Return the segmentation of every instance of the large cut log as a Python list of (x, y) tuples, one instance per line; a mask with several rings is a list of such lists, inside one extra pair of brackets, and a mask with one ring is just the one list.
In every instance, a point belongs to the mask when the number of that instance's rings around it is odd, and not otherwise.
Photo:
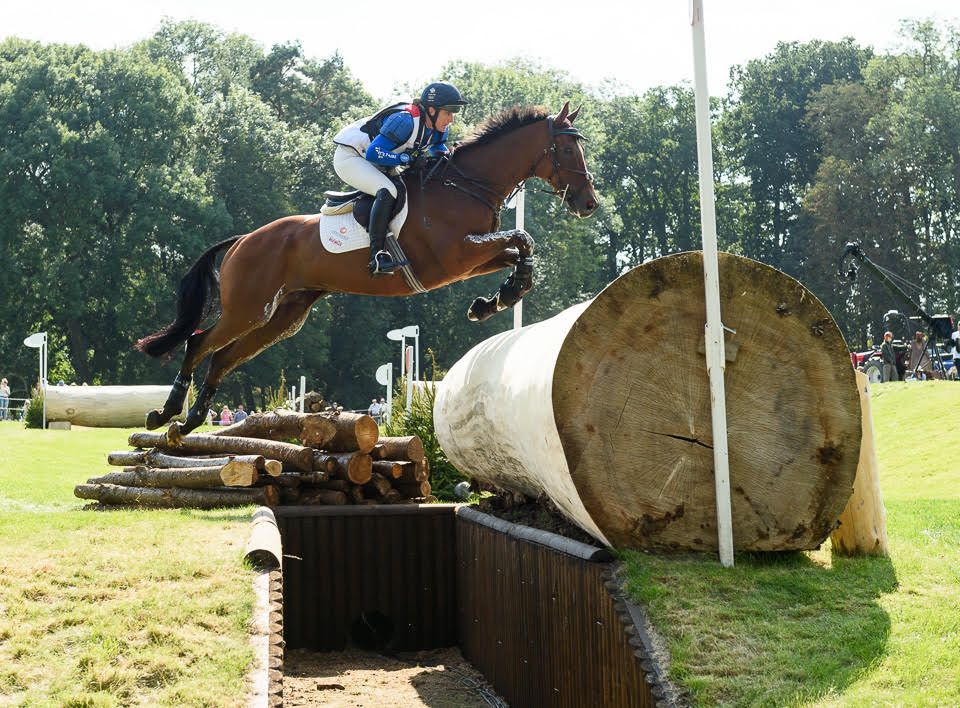
[(393, 487), (398, 491), (406, 498), (418, 498), (425, 497), (431, 494), (432, 489), (429, 481), (412, 482), (394, 481)]
[[(693, 251), (654, 260), (628, 271), (592, 299), (545, 321), (498, 335), (476, 346), (450, 369), (437, 393), (434, 413), (437, 436), (448, 458), (459, 470), (486, 483), (534, 497), (544, 494), (569, 518), (602, 542), (623, 547), (716, 549), (717, 534), (710, 391), (703, 350), (705, 311), (702, 254)], [(733, 536), (737, 550), (813, 549), (826, 539), (850, 496), (860, 449), (860, 403), (843, 336), (822, 303), (799, 282), (768, 266), (730, 254), (720, 254), (720, 283), (723, 324), (735, 332), (727, 333), (725, 378)]]
[(852, 494), (839, 519), (840, 525), (831, 535), (832, 550), (843, 555), (888, 555), (885, 508), (883, 503), (879, 482), (879, 472), (874, 440), (868, 376), (858, 371), (856, 375), (861, 403), (862, 417), (862, 440), (858, 466)]
[(268, 439), (282, 441), (293, 438), (300, 439), (305, 446), (322, 447), (333, 439), (337, 429), (329, 417), (316, 413), (300, 413), (283, 409), (266, 413), (252, 414), (239, 423), (207, 433), (216, 436), (231, 436)]
[(389, 437), (380, 437), (377, 443), (378, 449), (382, 446), (377, 459), (418, 462), (424, 459), (424, 450), (422, 442), (418, 436)]
[(374, 419), (370, 415), (341, 412), (339, 415), (331, 416), (330, 419), (336, 427), (336, 433), (332, 440), (324, 448), (334, 452), (344, 452), (359, 451), (365, 453), (369, 453), (377, 443), (379, 435), (379, 429)]
[(139, 432), (131, 434), (127, 440), (130, 445), (136, 447), (154, 447), (183, 454), (219, 454), (230, 453), (259, 455), (293, 465), (296, 469), (312, 472), (314, 449), (283, 442), (250, 438), (225, 436), (219, 437), (206, 434), (192, 434), (178, 437), (172, 441), (168, 439), (168, 433), (157, 433)]
[(257, 477), (257, 469), (253, 463), (233, 460), (221, 465), (185, 468), (154, 468), (139, 466), (129, 471), (114, 472), (88, 480), (88, 484), (111, 484), (131, 487), (186, 488), (206, 488), (222, 486), (230, 486), (247, 487), (252, 485)]
[[(170, 391), (170, 386), (145, 385), (141, 386), (46, 386), (45, 391), (46, 418), (49, 422), (66, 421), (74, 425), (97, 427), (136, 427), (144, 424), (144, 411), (162, 407)], [(187, 404), (185, 400), (183, 412), (174, 419), (183, 421)]]
[(276, 487), (257, 487), (246, 489), (228, 489), (224, 488), (206, 489), (127, 487), (109, 484), (84, 484), (75, 486), (75, 496), (84, 499), (95, 500), (107, 505), (132, 505), (165, 508), (197, 508), (206, 509), (256, 504), (275, 506), (279, 500), (279, 494)]

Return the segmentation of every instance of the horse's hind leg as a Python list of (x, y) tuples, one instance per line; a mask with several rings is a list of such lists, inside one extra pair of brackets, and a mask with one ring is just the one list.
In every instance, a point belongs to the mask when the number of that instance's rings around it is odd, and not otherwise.
[(222, 379), (238, 366), (251, 359), (273, 344), (298, 332), (309, 315), (311, 305), (326, 292), (310, 290), (292, 293), (288, 295), (278, 304), (269, 320), (263, 325), (244, 334), (227, 346), (217, 350), (214, 354), (203, 384), (198, 393), (197, 399), (191, 407), (185, 423), (180, 426), (180, 433), (185, 434), (193, 430), (203, 422), (212, 399)]
[(193, 378), (193, 372), (197, 364), (211, 351), (202, 345), (210, 329), (192, 335), (188, 338), (186, 352), (179, 371), (174, 381), (169, 395), (162, 408), (149, 411), (146, 418), (146, 428), (150, 431), (160, 427), (182, 412), (188, 390)]

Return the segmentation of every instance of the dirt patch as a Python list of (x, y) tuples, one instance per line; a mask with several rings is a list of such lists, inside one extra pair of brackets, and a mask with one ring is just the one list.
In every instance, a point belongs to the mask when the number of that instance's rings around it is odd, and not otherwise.
[(389, 656), (372, 652), (357, 650), (321, 653), (302, 650), (287, 650), (284, 660), (283, 698), (285, 706), (371, 706), (440, 706), (452, 708), (484, 708), (507, 706), (475, 668), (465, 660), (458, 649), (454, 648), (398, 653)]
[(545, 497), (536, 500), (508, 493), (501, 492), (494, 495), (482, 498), (477, 506), (477, 510), (510, 522), (551, 532), (595, 547), (601, 545), (599, 541), (571, 522)]

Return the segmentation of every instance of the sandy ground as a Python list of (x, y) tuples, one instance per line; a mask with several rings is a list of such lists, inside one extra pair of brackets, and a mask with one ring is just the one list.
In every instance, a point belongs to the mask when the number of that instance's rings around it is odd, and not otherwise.
[(385, 706), (423, 706), (467, 708), (506, 707), (506, 703), (496, 695), (480, 673), (462, 657), (458, 649), (453, 648), (395, 654), (391, 656), (358, 650), (324, 653), (296, 650), (286, 651), (284, 661), (283, 695), (285, 706), (366, 706), (379, 708)]

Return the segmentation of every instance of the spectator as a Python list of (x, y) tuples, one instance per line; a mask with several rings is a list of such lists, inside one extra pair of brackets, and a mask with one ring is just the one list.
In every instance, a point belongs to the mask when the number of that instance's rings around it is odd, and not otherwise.
[(888, 331), (884, 334), (883, 344), (881, 346), (882, 370), (882, 382), (899, 381), (896, 363), (896, 354), (892, 345), (893, 336), (892, 332)]
[(238, 423), (242, 421), (248, 417), (248, 414), (245, 410), (243, 404), (238, 404), (237, 407), (235, 414), (234, 412), (233, 421), (234, 423)]
[(386, 402), (385, 398), (381, 397), (379, 400), (380, 408), (380, 412), (381, 418), (384, 423), (387, 423), (390, 413), (390, 411)]
[(381, 422), (380, 418), (381, 412), (380, 406), (376, 398), (373, 398), (367, 412), (377, 423), (379, 425)]
[(215, 423), (214, 418), (215, 420), (215, 411), (212, 409), (208, 409), (205, 419), (205, 425), (214, 425)]
[(909, 365), (909, 369), (914, 372), (915, 376), (918, 380), (931, 380), (934, 378), (933, 373), (932, 361), (927, 351), (927, 341), (922, 331), (916, 331), (914, 340), (911, 344)]
[(0, 381), (0, 420), (8, 420), (8, 409), (9, 405), (10, 389), (7, 378), (3, 377)]
[(230, 426), (233, 422), (233, 416), (228, 406), (224, 405), (221, 411), (219, 420), (221, 426)]

